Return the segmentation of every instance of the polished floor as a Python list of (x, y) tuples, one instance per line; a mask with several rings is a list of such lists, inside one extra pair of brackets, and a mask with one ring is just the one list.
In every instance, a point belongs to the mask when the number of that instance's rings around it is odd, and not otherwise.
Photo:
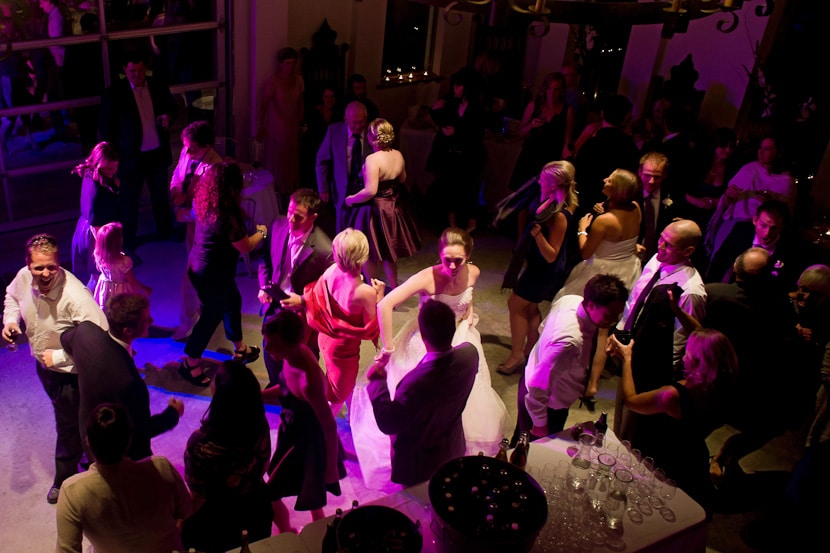
[[(53, 471), (54, 426), (51, 407), (36, 377), (32, 361), (23, 347), (16, 353), (0, 350), (0, 504), (0, 533), (5, 551), (45, 552), (54, 548), (55, 539), (54, 507), (45, 502)], [(150, 389), (153, 413), (163, 410), (170, 395), (181, 397), (187, 408), (177, 428), (152, 440), (154, 453), (166, 456), (183, 471), (183, 449), (188, 436), (196, 429), (209, 401), (209, 391), (186, 384), (170, 367), (182, 355), (183, 345), (168, 338), (178, 321), (178, 292), (185, 265), (183, 243), (148, 241), (137, 250), (144, 262), (135, 269), (139, 280), (153, 287), (151, 312), (155, 320), (150, 337), (136, 341), (136, 363), (144, 372)], [(799, 431), (789, 431), (743, 461), (747, 485), (731, 495), (709, 525), (708, 552), (747, 553), (754, 551), (743, 543), (738, 533), (778, 491), (801, 452)], [(476, 292), (475, 307), (480, 317), (479, 327), (494, 386), (515, 418), (515, 399), (518, 376), (501, 376), (494, 367), (506, 357), (510, 345), (506, 305), (508, 294), (499, 287), (508, 262), (511, 244), (509, 239), (493, 231), (483, 230), (476, 234), (476, 246), (471, 260), (483, 269)], [(380, 492), (364, 487), (346, 419), (338, 418), (338, 428), (349, 458), (341, 497), (330, 496), (326, 512), (350, 505), (356, 498), (361, 504), (380, 496)], [(249, 277), (241, 261), (237, 281), (243, 296), (243, 324), (246, 341), (255, 344), (261, 341), (256, 279)], [(33, 232), (27, 231), (4, 237), (0, 244), (0, 275), (10, 276), (23, 264), (23, 242)], [(568, 424), (595, 419), (603, 409), (613, 418), (613, 399), (617, 378), (603, 378), (596, 413), (573, 405)], [(436, 232), (424, 229), (425, 246), (419, 254), (400, 262), (400, 280), (437, 261)], [(215, 334), (206, 355), (217, 361), (228, 358), (231, 352), (220, 328)], [(73, 222), (44, 229), (59, 236), (67, 262)], [(396, 328), (417, 312), (414, 298), (394, 314)], [(712, 435), (710, 448), (715, 449), (731, 429), (725, 428)], [(263, 384), (267, 376), (261, 359), (250, 366)], [(361, 366), (366, 366), (374, 352), (370, 343), (363, 343)], [(311, 520), (307, 513), (292, 514), (292, 523), (299, 528)], [(267, 414), (274, 430), (278, 421), (276, 407)], [(542, 304), (545, 313), (550, 304)]]

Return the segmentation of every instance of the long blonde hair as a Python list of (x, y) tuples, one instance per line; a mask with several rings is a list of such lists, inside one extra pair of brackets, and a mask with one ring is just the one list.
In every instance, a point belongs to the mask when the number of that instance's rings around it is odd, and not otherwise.
[(574, 208), (578, 207), (578, 198), (576, 190), (575, 172), (575, 168), (573, 164), (566, 160), (558, 160), (547, 163), (540, 172), (539, 178), (546, 176), (554, 180), (558, 183), (568, 186), (566, 201), (566, 206)]

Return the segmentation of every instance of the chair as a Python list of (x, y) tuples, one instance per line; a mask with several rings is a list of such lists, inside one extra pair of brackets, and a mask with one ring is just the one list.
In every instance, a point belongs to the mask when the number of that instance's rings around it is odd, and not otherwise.
[[(256, 232), (256, 221), (255, 217), (256, 209), (256, 201), (255, 199), (247, 197), (242, 198), (240, 203), (244, 214), (245, 225), (248, 236)], [(251, 266), (251, 254), (254, 252), (252, 251), (242, 255), (249, 278), (254, 278), (256, 275)]]

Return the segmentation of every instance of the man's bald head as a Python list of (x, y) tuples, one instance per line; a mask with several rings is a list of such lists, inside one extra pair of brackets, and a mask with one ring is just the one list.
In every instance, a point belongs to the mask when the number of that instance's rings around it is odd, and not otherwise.
[(667, 228), (671, 226), (680, 242), (680, 247), (697, 247), (702, 238), (702, 233), (700, 228), (697, 223), (692, 220), (686, 219), (681, 219), (670, 223)]
[(346, 107), (344, 115), (344, 119), (349, 129), (350, 134), (363, 134), (368, 122), (368, 116), (366, 108), (364, 104), (358, 101), (351, 101)]
[(754, 247), (748, 249), (739, 255), (736, 260), (733, 267), (737, 281), (749, 281), (758, 279), (767, 275), (769, 271), (769, 265), (770, 255), (768, 251), (759, 247)]

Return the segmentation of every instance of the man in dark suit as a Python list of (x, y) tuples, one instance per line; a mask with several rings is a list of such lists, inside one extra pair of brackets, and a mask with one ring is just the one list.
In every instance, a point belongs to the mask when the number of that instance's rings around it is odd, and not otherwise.
[[(324, 204), (329, 204), (334, 211), (335, 222), (332, 229), (327, 229), (328, 232), (338, 233), (346, 227), (349, 208), (345, 203), (346, 196), (357, 193), (363, 186), (360, 174), (365, 158), (372, 150), (366, 138), (366, 128), (368, 120), (366, 107), (360, 101), (353, 101), (346, 106), (344, 121), (329, 125), (316, 157), (316, 171), (318, 192)], [(355, 155), (359, 148), (359, 156)]]
[[(333, 261), (331, 238), (315, 224), (322, 202), (316, 191), (306, 188), (300, 188), (291, 195), (286, 217), (280, 216), (275, 220), (266, 240), (265, 253), (258, 269), (259, 292), (257, 297), (265, 309), (264, 317), (268, 317), (281, 308), (297, 310), (303, 310), (304, 304), (302, 296), (305, 286), (316, 281)], [(269, 377), (269, 387), (279, 383), (277, 378), (283, 363), (265, 356), (265, 362)], [(316, 333), (311, 331), (307, 344), (315, 353), (319, 352)]]
[(436, 300), (429, 300), (421, 307), (418, 317), (419, 327), (427, 352), (421, 362), (399, 382), (395, 392), (395, 399), (391, 400), (386, 380), (385, 362), (389, 357), (381, 355), (366, 373), (369, 380), (368, 390), (378, 427), (385, 434), (392, 435), (391, 481), (407, 487), (426, 481), (447, 461), (464, 455), (466, 446), (461, 416), (472, 388), (478, 368), (478, 352), (472, 344), (464, 343), (454, 348), (451, 343), (455, 330), (455, 315), (447, 305)]
[(779, 410), (769, 407), (779, 402), (781, 397), (795, 397), (781, 392), (788, 389), (794, 379), (782, 375), (781, 368), (792, 364), (792, 347), (789, 342), (793, 338), (792, 311), (787, 293), (770, 285), (775, 263), (767, 250), (753, 246), (739, 255), (734, 263), (735, 282), (731, 283), (714, 282), (706, 284), (706, 315), (702, 322), (705, 327), (718, 330), (729, 338), (740, 361), (736, 388), (738, 392), (731, 403), (728, 423), (740, 431), (725, 440), (719, 452), (713, 459), (712, 470), (716, 476), (729, 477), (740, 474), (739, 461), (748, 454), (759, 449), (770, 440), (785, 431), (787, 419)]
[(786, 205), (774, 200), (767, 200), (758, 207), (751, 223), (747, 221), (736, 223), (732, 230), (712, 257), (705, 275), (705, 282), (730, 282), (734, 281), (733, 263), (739, 254), (752, 247), (761, 247), (769, 253), (771, 259), (770, 272), (773, 282), (781, 289), (788, 292), (794, 289), (797, 278), (802, 268), (794, 252), (794, 246), (787, 238), (785, 231), (788, 209)]
[(642, 214), (639, 252), (644, 265), (658, 252), (658, 240), (663, 229), (675, 218), (679, 216), (678, 205), (669, 190), (664, 184), (669, 170), (669, 159), (665, 154), (653, 151), (645, 154), (640, 158), (638, 175), (643, 185), (643, 197), (640, 204)]
[(138, 294), (126, 293), (113, 296), (106, 306), (106, 314), (109, 325), (109, 333), (91, 322), (83, 322), (61, 334), (61, 343), (66, 351), (72, 355), (78, 370), (80, 401), (78, 414), (82, 437), (87, 448), (86, 436), (87, 420), (90, 414), (100, 403), (119, 403), (124, 405), (129, 413), (134, 429), (131, 443), (126, 456), (133, 460), (139, 460), (152, 455), (151, 438), (175, 427), (184, 411), (184, 404), (178, 398), (170, 397), (167, 408), (159, 414), (151, 415), (149, 392), (134, 363), (132, 344), (135, 339), (145, 337), (152, 322), (147, 298)]
[(101, 138), (113, 144), (121, 155), (119, 164), (121, 220), (124, 227), (124, 247), (136, 262), (134, 250), (137, 246), (137, 236), (140, 198), (145, 180), (148, 186), (158, 237), (164, 239), (170, 236), (172, 229), (172, 215), (168, 196), (169, 168), (172, 163), (169, 128), (176, 114), (176, 103), (167, 86), (146, 76), (145, 63), (139, 51), (131, 51), (126, 54), (124, 69), (126, 78), (113, 83), (103, 96), (101, 114)]

